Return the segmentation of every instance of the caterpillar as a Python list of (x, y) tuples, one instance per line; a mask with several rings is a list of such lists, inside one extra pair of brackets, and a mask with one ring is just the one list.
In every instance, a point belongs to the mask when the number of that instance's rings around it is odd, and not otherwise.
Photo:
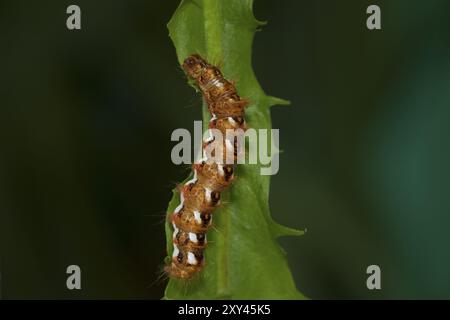
[[(204, 266), (204, 253), (207, 243), (206, 234), (212, 223), (212, 213), (220, 203), (221, 192), (228, 187), (234, 178), (234, 163), (230, 164), (228, 162), (213, 160), (204, 155), (202, 159), (192, 165), (193, 178), (180, 187), (180, 205), (168, 216), (173, 229), (173, 250), (171, 258), (164, 271), (171, 277), (184, 279), (188, 279), (199, 272)], [(220, 141), (212, 141), (215, 139), (208, 139), (203, 142), (203, 150), (213, 142), (217, 143), (224, 156), (228, 152), (232, 152), (235, 160), (238, 152), (236, 144), (230, 144), (225, 137), (227, 129), (235, 130), (240, 129), (245, 130), (246, 126), (244, 116), (248, 100), (240, 98), (233, 82), (226, 80), (219, 68), (210, 64), (198, 54), (193, 54), (184, 60), (182, 66), (185, 72), (201, 92), (211, 114), (211, 119), (209, 123), (209, 128), (219, 130), (224, 138)]]

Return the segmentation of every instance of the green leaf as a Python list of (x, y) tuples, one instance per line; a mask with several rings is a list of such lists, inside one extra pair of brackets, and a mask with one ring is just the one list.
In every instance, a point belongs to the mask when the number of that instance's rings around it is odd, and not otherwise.
[[(222, 194), (222, 206), (214, 212), (214, 226), (208, 233), (208, 246), (205, 251), (205, 267), (194, 279), (188, 280), (170, 279), (165, 292), (165, 299), (303, 299), (303, 295), (297, 291), (284, 254), (275, 238), (285, 235), (300, 235), (302, 232), (278, 225), (270, 217), (268, 200), (270, 177), (260, 175), (260, 165), (246, 165), (237, 165), (235, 182)], [(235, 81), (240, 95), (251, 102), (246, 111), (246, 119), (248, 126), (257, 129), (271, 129), (270, 106), (276, 104), (287, 104), (287, 101), (266, 95), (258, 83), (251, 66), (251, 47), (255, 31), (264, 23), (258, 21), (253, 17), (251, 0), (185, 0), (180, 4), (168, 25), (170, 36), (175, 45), (180, 65), (190, 54), (197, 53), (204, 57), (211, 63), (219, 66), (227, 79)], [(166, 226), (168, 262), (172, 251), (172, 227), (168, 221)], [(175, 190), (167, 211), (169, 216), (179, 203), (179, 192)], [(206, 125), (209, 118), (207, 108), (203, 104), (203, 118)], [(274, 148), (271, 152), (279, 152)]]

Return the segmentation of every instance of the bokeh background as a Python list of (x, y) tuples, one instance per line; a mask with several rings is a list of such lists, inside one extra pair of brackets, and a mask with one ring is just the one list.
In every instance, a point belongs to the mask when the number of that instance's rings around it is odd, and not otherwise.
[[(450, 116), (450, 2), (446, 0), (339, 1), (335, 0), (274, 1), (258, 0), (255, 4), (255, 17), (270, 22), (255, 38), (253, 56), (255, 72), (266, 92), (292, 101), (292, 106), (273, 108), (274, 127), (280, 129), (282, 150), (279, 174), (272, 178), (271, 211), (277, 222), (308, 231), (304, 237), (282, 239), (297, 286), (312, 299), (337, 298), (450, 298), (449, 120)], [(201, 119), (200, 97), (187, 85), (165, 27), (179, 1), (134, 0), (120, 1), (41, 1), (4, 0), (0, 2), (0, 246), (1, 298), (17, 298), (115, 298), (160, 299), (164, 291), (165, 281), (157, 281), (165, 254), (164, 215), (174, 185), (186, 177), (189, 169), (172, 164), (170, 133), (176, 128), (193, 129), (193, 121)], [(378, 4), (382, 11), (382, 31), (367, 31), (365, 10), (369, 4)], [(66, 290), (66, 266), (77, 263), (82, 269), (82, 291)], [(82, 31), (66, 30), (66, 7), (72, 3), (82, 7)], [(366, 268), (373, 263), (382, 267), (382, 290), (370, 291), (366, 288)]]

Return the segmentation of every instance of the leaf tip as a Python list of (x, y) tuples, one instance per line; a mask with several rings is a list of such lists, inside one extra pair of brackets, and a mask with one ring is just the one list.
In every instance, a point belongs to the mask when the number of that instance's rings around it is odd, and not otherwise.
[(306, 227), (304, 230), (299, 230), (281, 225), (281, 224), (274, 223), (272, 226), (272, 231), (275, 237), (276, 238), (284, 236), (300, 236), (304, 235), (307, 231)]
[(262, 27), (268, 24), (268, 21), (264, 20), (259, 20), (255, 18), (256, 26), (258, 27)]
[(281, 105), (286, 106), (291, 105), (291, 102), (288, 100), (283, 99), (271, 96), (268, 97), (269, 105), (270, 106)]

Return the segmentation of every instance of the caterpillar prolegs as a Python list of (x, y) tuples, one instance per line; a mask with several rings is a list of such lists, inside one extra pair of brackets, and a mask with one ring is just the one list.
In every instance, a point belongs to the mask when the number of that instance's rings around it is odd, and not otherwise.
[[(221, 192), (229, 186), (234, 177), (234, 164), (205, 156), (199, 162), (192, 165), (193, 178), (182, 186), (180, 192), (180, 204), (169, 217), (173, 227), (173, 250), (171, 262), (164, 269), (170, 277), (189, 279), (204, 267), (204, 250), (207, 244), (206, 233), (211, 225), (213, 211), (219, 205)], [(224, 156), (218, 158), (222, 160), (232, 151), (234, 161), (238, 152), (238, 146), (227, 139), (227, 131), (232, 130), (245, 129), (245, 122), (244, 118), (245, 108), (248, 103), (245, 99), (240, 98), (233, 83), (225, 79), (218, 68), (208, 63), (200, 56), (195, 54), (188, 57), (183, 64), (183, 68), (189, 78), (193, 80), (205, 99), (212, 117), (209, 124), (209, 128), (219, 130), (222, 134), (222, 141), (204, 140), (203, 149), (213, 142), (218, 143), (220, 154)]]

